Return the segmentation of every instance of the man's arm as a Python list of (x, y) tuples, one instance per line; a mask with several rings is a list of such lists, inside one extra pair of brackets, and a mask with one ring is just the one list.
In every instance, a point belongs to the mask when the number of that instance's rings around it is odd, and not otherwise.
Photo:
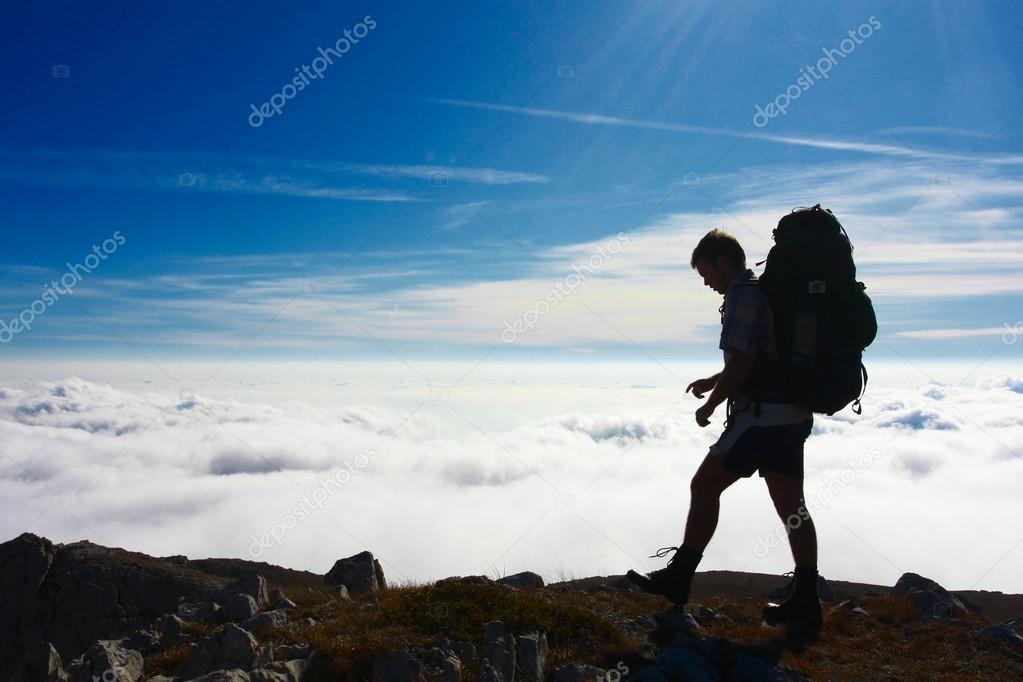
[(754, 365), (754, 359), (734, 348), (729, 348), (729, 360), (722, 371), (718, 376), (718, 380), (713, 391), (704, 406), (712, 409), (722, 403), (740, 387), (752, 370)]

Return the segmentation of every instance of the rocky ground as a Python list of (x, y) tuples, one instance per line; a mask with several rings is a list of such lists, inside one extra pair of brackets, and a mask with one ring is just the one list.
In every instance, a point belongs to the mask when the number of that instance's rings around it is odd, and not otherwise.
[(991, 592), (950, 592), (925, 577), (906, 572), (893, 587), (824, 580), (819, 585), (826, 614), (821, 640), (804, 648), (793, 643), (781, 629), (764, 626), (759, 615), (765, 599), (782, 600), (792, 585), (789, 577), (716, 571), (697, 573), (689, 611), (675, 612), (664, 599), (639, 592), (620, 576), (595, 577), (547, 585), (537, 575), (525, 572), (494, 581), (484, 576), (451, 577), (434, 583), (390, 586), (370, 551), (339, 559), (325, 576), (237, 559), (160, 558), (84, 542), (61, 544), (27, 533), (0, 545), (0, 681), (60, 680), (117, 682), (359, 680), (390, 682), (541, 682), (663, 682), (679, 680), (1023, 680), (1023, 596)]

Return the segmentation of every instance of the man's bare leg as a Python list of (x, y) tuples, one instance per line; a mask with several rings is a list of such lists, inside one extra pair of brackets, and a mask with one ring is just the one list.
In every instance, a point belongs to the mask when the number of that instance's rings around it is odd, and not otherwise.
[(715, 531), (718, 521), (721, 493), (740, 477), (724, 468), (721, 457), (708, 454), (691, 481), (691, 501), (684, 534), (683, 545), (701, 554), (707, 546)]
[(765, 470), (764, 477), (776, 510), (786, 528), (795, 566), (817, 566), (817, 540), (814, 523), (806, 507), (803, 492), (803, 478)]

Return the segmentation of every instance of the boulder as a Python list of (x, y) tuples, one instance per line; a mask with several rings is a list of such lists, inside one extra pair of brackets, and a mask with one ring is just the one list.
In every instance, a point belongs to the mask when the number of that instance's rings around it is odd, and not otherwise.
[(1011, 619), (1000, 623), (974, 631), (973, 636), (980, 638), (996, 639), (1009, 642), (1019, 646), (1023, 647), (1023, 636), (1015, 629), (1016, 619)]
[(137, 682), (142, 676), (144, 664), (142, 655), (137, 651), (122, 647), (119, 642), (111, 640), (102, 640), (96, 642), (83, 654), (69, 664), (70, 679), (76, 682), (91, 682), (97, 679), (106, 682)]
[(0, 545), (0, 656), (0, 680), (11, 680), (26, 657), (39, 655), (31, 649), (34, 642), (50, 642), (63, 660), (71, 660), (79, 656), (97, 641), (122, 639), (137, 630), (150, 628), (158, 616), (176, 612), (180, 597), (193, 602), (203, 599), (223, 582), (191, 567), (118, 548), (107, 548), (85, 541), (59, 545), (31, 533), (25, 533)]
[(942, 620), (957, 617), (974, 610), (979, 611), (979, 607), (968, 605), (965, 601), (949, 592), (935, 581), (911, 572), (907, 572), (902, 575), (889, 593), (893, 596), (906, 596), (919, 609), (925, 620), (936, 619)]
[(251, 595), (244, 593), (237, 593), (225, 596), (219, 614), (219, 620), (222, 622), (238, 622), (246, 620), (253, 617), (259, 611), (259, 607), (256, 601)]
[(537, 588), (544, 587), (544, 582), (541, 576), (533, 572), (525, 571), (498, 579), (497, 583), (517, 588)]
[(324, 577), (325, 582), (331, 586), (344, 585), (353, 593), (387, 589), (382, 569), (379, 563), (368, 550), (352, 556), (337, 560), (333, 566)]
[(271, 610), (256, 615), (240, 623), (240, 626), (257, 636), (262, 636), (287, 625), (287, 614), (281, 610)]
[(253, 634), (233, 623), (226, 623), (208, 637), (202, 639), (190, 650), (181, 667), (181, 676), (186, 679), (222, 669), (239, 668), (245, 671), (251, 670), (257, 660), (258, 646)]
[(545, 677), (545, 669), (549, 648), (545, 632), (532, 632), (516, 637), (516, 677), (521, 682), (542, 682)]

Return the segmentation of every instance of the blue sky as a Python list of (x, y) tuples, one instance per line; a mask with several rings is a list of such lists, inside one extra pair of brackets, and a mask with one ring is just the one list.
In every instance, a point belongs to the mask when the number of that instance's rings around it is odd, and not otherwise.
[[(44, 288), (118, 232), (122, 241), (66, 295), (50, 297), (0, 349), (5, 358), (284, 358), (539, 357), (635, 360), (717, 356), (718, 301), (688, 266), (697, 238), (716, 226), (735, 232), (752, 262), (765, 258), (776, 219), (793, 207), (821, 202), (836, 211), (853, 240), (859, 272), (877, 308), (881, 330), (868, 358), (1012, 358), (1019, 353), (1023, 200), (1020, 72), (1023, 11), (1009, 2), (780, 4), (743, 1), (714, 3), (312, 3), (284, 10), (277, 3), (158, 3), (93, 6), (38, 3), (5, 7), (0, 36), (7, 98), (0, 116), (0, 200), (3, 206), (0, 318), (9, 325), (42, 297)], [(614, 239), (620, 248), (513, 342), (502, 341), (502, 332)], [(347, 32), (353, 41), (256, 127), (249, 117)], [(753, 119), (789, 89), (785, 114)], [(833, 60), (826, 78), (812, 73), (829, 50)]]

